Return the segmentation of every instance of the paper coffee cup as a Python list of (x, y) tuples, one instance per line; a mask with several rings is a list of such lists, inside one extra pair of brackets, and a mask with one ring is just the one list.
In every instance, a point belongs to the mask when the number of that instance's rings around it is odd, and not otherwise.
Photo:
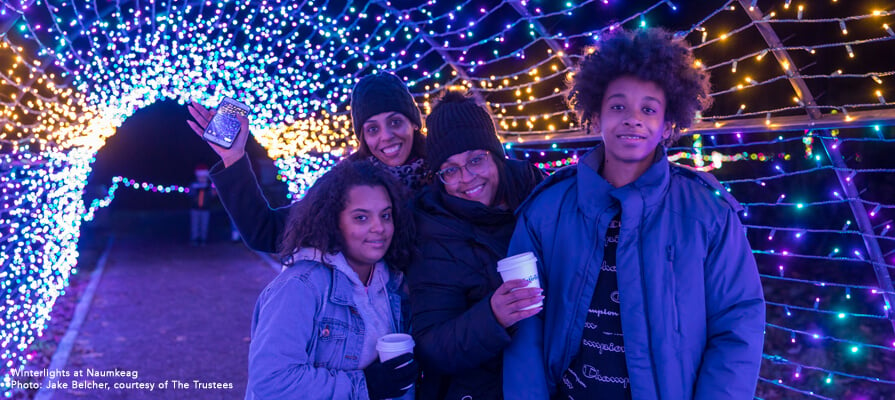
[(412, 337), (410, 335), (401, 333), (396, 333), (394, 334), (387, 334), (378, 339), (376, 346), (376, 348), (379, 354), (380, 362), (384, 362), (391, 359), (406, 353), (412, 353), (415, 344)]
[[(516, 279), (522, 279), (529, 282), (528, 288), (540, 288), (537, 266), (537, 259), (532, 252), (527, 252), (502, 259), (497, 262), (497, 270), (500, 274), (504, 282)], [(543, 306), (543, 301), (523, 309), (527, 310)]]

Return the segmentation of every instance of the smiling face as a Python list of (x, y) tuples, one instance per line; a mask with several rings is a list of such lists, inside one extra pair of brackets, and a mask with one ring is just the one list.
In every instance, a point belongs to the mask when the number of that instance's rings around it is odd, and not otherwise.
[(489, 152), (484, 150), (472, 150), (456, 154), (450, 157), (442, 164), (438, 174), (443, 183), (447, 194), (467, 200), (479, 202), (486, 206), (492, 206), (498, 189), (499, 181), (499, 172), (494, 160)]
[(367, 271), (377, 262), (383, 259), (389, 248), (394, 232), (394, 223), (392, 217), (392, 203), (386, 189), (381, 186), (353, 186), (347, 191), (345, 208), (339, 214), (339, 227), (344, 244), (344, 255), (349, 265), (357, 271)]
[(611, 82), (606, 90), (598, 117), (599, 127), (602, 133), (606, 154), (605, 158), (606, 168), (615, 168), (624, 166), (641, 170), (647, 169), (652, 162), (655, 150), (661, 141), (670, 136), (672, 125), (665, 121), (666, 99), (664, 92), (656, 83), (629, 76), (622, 76)]
[(369, 117), (362, 125), (363, 138), (372, 155), (389, 166), (401, 166), (408, 160), (412, 150), (414, 129), (418, 128), (405, 116), (398, 112), (385, 112)]

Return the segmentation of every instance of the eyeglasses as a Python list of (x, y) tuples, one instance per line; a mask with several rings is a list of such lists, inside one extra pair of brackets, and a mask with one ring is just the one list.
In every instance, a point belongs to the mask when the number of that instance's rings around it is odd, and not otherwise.
[(476, 155), (470, 159), (468, 161), (465, 165), (448, 167), (436, 172), (436, 174), (443, 183), (448, 184), (454, 184), (461, 178), (461, 168), (474, 175), (479, 175), (485, 172), (487, 165), (486, 161), (488, 156), (490, 155), (490, 152), (486, 151)]

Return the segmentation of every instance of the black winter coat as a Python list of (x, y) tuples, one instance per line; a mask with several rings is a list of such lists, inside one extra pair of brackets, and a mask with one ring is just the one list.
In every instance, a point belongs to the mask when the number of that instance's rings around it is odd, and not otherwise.
[(279, 242), (290, 211), (291, 205), (278, 208), (271, 208), (258, 183), (247, 155), (243, 157), (229, 167), (224, 168), (222, 161), (215, 164), (210, 171), (210, 176), (218, 191), (218, 195), (225, 209), (232, 219), (247, 246), (253, 250), (270, 253), (274, 253), (278, 251)]
[[(414, 210), (419, 239), (418, 255), (407, 272), (407, 278), (411, 293), (412, 331), (416, 344), (415, 353), (424, 370), (424, 378), (417, 387), (418, 398), (423, 399), (474, 399), (502, 399), (502, 352), (511, 342), (510, 334), (497, 321), (490, 307), (491, 296), (502, 281), (495, 263), (505, 257), (515, 224), (514, 210), (502, 210), (448, 195), (439, 186), (431, 185), (416, 197)], [(512, 197), (523, 198), (543, 179), (543, 173), (526, 161), (506, 160)]]

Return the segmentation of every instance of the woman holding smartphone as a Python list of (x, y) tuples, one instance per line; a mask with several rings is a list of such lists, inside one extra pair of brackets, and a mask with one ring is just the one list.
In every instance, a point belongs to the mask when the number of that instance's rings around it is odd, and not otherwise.
[[(359, 149), (347, 158), (353, 160), (365, 159), (389, 172), (411, 190), (415, 192), (432, 181), (432, 175), (425, 161), (425, 138), (420, 131), (422, 126), (420, 112), (407, 88), (397, 76), (387, 73), (376, 73), (360, 79), (354, 87), (351, 97), (351, 110), (352, 124), (359, 143)], [(255, 250), (271, 253), (277, 252), (291, 205), (277, 209), (272, 208), (259, 187), (245, 152), (245, 145), (248, 135), (248, 118), (238, 117), (241, 125), (240, 134), (229, 149), (210, 143), (210, 147), (221, 157), (221, 162), (214, 165), (210, 171), (210, 176), (218, 190), (221, 201), (248, 246)], [(188, 121), (189, 126), (201, 136), (215, 112), (193, 102), (187, 107), (194, 120)]]

